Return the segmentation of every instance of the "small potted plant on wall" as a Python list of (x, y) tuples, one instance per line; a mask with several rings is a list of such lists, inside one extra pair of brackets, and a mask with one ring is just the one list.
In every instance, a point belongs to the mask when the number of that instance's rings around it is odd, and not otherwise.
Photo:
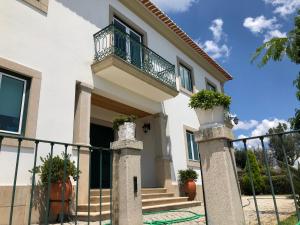
[(224, 117), (226, 111), (229, 111), (229, 107), (231, 102), (231, 97), (228, 96), (222, 93), (217, 92), (209, 90), (203, 90), (193, 95), (190, 99), (189, 106), (194, 109), (195, 109), (199, 122), (202, 127), (208, 127), (214, 125), (220, 124), (224, 124)]
[(179, 170), (178, 173), (180, 186), (184, 193), (188, 198), (189, 201), (193, 201), (195, 199), (196, 193), (196, 182), (198, 178), (198, 174), (192, 169), (189, 169), (185, 170)]
[[(79, 177), (80, 171), (76, 167), (74, 161), (71, 161), (71, 155), (62, 153), (62, 157), (58, 156), (58, 155), (51, 158), (49, 153), (46, 157), (40, 157), (42, 165), (35, 168), (37, 174), (40, 174), (40, 180), (42, 185), (47, 189), (48, 187), (48, 182), (50, 171), (50, 166), (51, 168), (50, 193), (49, 200), (50, 198), (50, 211), (52, 215), (56, 216), (57, 220), (59, 219), (59, 215), (63, 212), (65, 215), (69, 215), (69, 203), (71, 199), (72, 195), (72, 184), (70, 179), (71, 177), (76, 181)], [(62, 208), (62, 199), (63, 187), (64, 189), (64, 208)], [(64, 168), (66, 168), (65, 175), (64, 175)], [(65, 180), (64, 181), (64, 176), (65, 176)]]
[(132, 115), (129, 116), (121, 115), (113, 120), (113, 128), (115, 131), (117, 136), (117, 140), (134, 140), (135, 138), (136, 123), (135, 125), (136, 116)]

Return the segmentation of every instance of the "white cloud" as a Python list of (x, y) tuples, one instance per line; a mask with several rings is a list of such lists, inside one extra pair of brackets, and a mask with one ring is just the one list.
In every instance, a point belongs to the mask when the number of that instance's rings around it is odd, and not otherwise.
[(176, 2), (171, 0), (150, 0), (164, 11), (169, 12), (184, 12), (188, 10), (192, 5), (194, 3), (198, 1), (199, 0), (176, 0)]
[(285, 120), (283, 120), (275, 118), (276, 119), (271, 120), (265, 119), (261, 121), (251, 133), (251, 136), (256, 136), (265, 135), (268, 131), (271, 128), (275, 127), (279, 125), (279, 123), (285, 123), (290, 124)]
[(258, 34), (256, 33), (261, 33), (266, 30), (273, 30), (279, 27), (280, 27), (277, 23), (277, 19), (275, 18), (270, 19), (264, 18), (266, 17), (262, 15), (255, 18), (251, 17), (249, 17), (245, 18), (243, 25), (243, 26), (247, 28), (253, 33)]
[(279, 38), (286, 37), (287, 34), (284, 32), (282, 32), (277, 29), (275, 30), (271, 30), (267, 32), (264, 36), (265, 37), (264, 42), (266, 42), (273, 38)]
[(224, 58), (228, 58), (230, 54), (230, 50), (228, 46), (226, 44), (220, 45), (216, 42), (212, 40), (208, 40), (201, 44), (200, 42), (200, 47), (203, 48), (204, 51), (208, 53), (211, 57), (215, 59)]
[(212, 40), (208, 40), (203, 43), (198, 40), (199, 41), (196, 41), (203, 50), (209, 54), (212, 58), (217, 59), (223, 58), (224, 59), (229, 57), (230, 53), (230, 49), (226, 43), (227, 39), (227, 35), (226, 34), (223, 30), (223, 26), (224, 22), (221, 18), (216, 18), (218, 19), (213, 20), (210, 27), (208, 28), (211, 30), (212, 34), (213, 35)]
[(223, 29), (223, 25), (224, 23), (222, 19), (218, 18), (219, 19), (216, 19), (212, 21), (212, 25), (208, 28), (212, 31), (214, 40), (217, 42), (219, 42), (220, 41), (222, 36), (224, 36)]
[(300, 0), (265, 0), (263, 1), (267, 4), (270, 4), (275, 7), (274, 13), (276, 13), (284, 17), (288, 15), (293, 14), (300, 6)]
[(256, 120), (250, 120), (248, 121), (239, 121), (238, 125), (234, 126), (234, 128), (232, 129), (237, 130), (249, 130), (257, 126), (260, 123)]
[[(270, 128), (277, 127), (280, 123), (284, 123), (288, 124), (288, 128), (291, 125), (285, 120), (275, 118), (275, 119), (268, 120), (270, 119), (265, 119), (259, 122), (255, 120), (245, 121), (238, 122), (240, 123), (241, 129), (236, 126), (235, 130), (247, 130), (254, 129), (250, 132), (249, 136), (242, 134), (238, 136), (238, 139), (242, 139), (245, 138), (250, 137), (259, 136), (267, 134)], [(260, 139), (250, 139), (252, 140), (247, 140), (247, 147), (250, 148), (261, 148), (261, 143)], [(243, 148), (243, 143), (241, 142), (237, 142), (236, 144), (235, 142), (235, 147), (242, 148)]]

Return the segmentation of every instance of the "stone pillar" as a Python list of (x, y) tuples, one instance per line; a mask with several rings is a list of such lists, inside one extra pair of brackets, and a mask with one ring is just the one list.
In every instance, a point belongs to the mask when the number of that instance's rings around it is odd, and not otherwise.
[(167, 124), (168, 116), (163, 114), (164, 113), (158, 113), (153, 116), (154, 120), (155, 137), (156, 147), (155, 152), (156, 150), (156, 171), (157, 183), (158, 187), (168, 187), (172, 184), (171, 177), (171, 157), (168, 151), (167, 128)]
[[(83, 145), (90, 145), (90, 127), (91, 105), (91, 92), (93, 87), (83, 83), (78, 83), (76, 87), (75, 111), (74, 120), (73, 143)], [(89, 148), (81, 148), (80, 152), (79, 161), (80, 165), (79, 168), (81, 172), (79, 182), (79, 189), (78, 200), (79, 204), (86, 204), (88, 201), (88, 189), (89, 167)]]
[(195, 140), (198, 142), (201, 159), (203, 177), (201, 178), (204, 185), (205, 203), (207, 215), (207, 223), (210, 225), (244, 225), (245, 221), (242, 206), (236, 174), (234, 158), (233, 153), (230, 148), (229, 143), (234, 137), (231, 129), (223, 125), (202, 129), (195, 133)]
[(112, 225), (143, 225), (142, 210), (141, 187), (141, 151), (143, 148), (143, 144), (141, 141), (131, 140), (124, 140), (122, 141), (118, 141), (111, 143), (111, 148), (113, 152), (113, 156), (112, 191), (112, 210), (113, 212)]

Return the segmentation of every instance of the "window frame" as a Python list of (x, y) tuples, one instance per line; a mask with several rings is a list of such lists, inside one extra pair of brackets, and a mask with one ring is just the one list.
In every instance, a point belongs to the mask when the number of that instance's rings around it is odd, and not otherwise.
[[(177, 77), (179, 86), (179, 90), (185, 94), (189, 95), (190, 97), (194, 92), (195, 94), (196, 89), (195, 84), (195, 79), (193, 67), (188, 64), (178, 56), (177, 57)], [(182, 85), (180, 73), (180, 68), (181, 66), (189, 71), (190, 73), (189, 72), (191, 79), (191, 89), (193, 90), (189, 90)]]
[(210, 87), (214, 88), (214, 91), (217, 92), (218, 92), (218, 90), (217, 85), (212, 82), (206, 78), (205, 77), (206, 85), (206, 90), (211, 90)]
[(1, 130), (0, 128), (0, 133), (5, 133), (9, 134), (20, 135), (23, 133), (24, 129), (24, 123), (26, 123), (25, 117), (26, 115), (28, 104), (28, 100), (26, 99), (27, 95), (28, 83), (29, 83), (27, 79), (25, 78), (20, 78), (19, 76), (11, 75), (0, 70), (0, 83), (1, 85), (1, 80), (3, 76), (5, 76), (13, 79), (18, 80), (23, 82), (23, 89), (22, 98), (21, 109), (19, 119), (19, 125), (18, 130), (17, 132), (5, 130)]
[[(200, 159), (199, 154), (199, 150), (198, 148), (196, 149), (198, 153), (198, 159), (195, 159), (195, 154), (194, 143), (192, 141), (193, 139), (197, 147), (198, 145), (195, 141), (194, 137), (194, 133), (193, 132), (189, 130), (185, 130), (186, 141), (187, 145), (188, 159), (190, 161), (195, 162), (199, 162)], [(189, 145), (191, 145), (192, 160), (190, 157), (189, 157)], [(192, 135), (190, 136), (194, 138), (190, 138), (190, 143), (188, 143), (188, 135)]]

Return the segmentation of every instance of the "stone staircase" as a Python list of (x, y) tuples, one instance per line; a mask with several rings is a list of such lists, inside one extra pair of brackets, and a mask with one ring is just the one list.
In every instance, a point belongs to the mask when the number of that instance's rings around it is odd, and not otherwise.
[[(168, 192), (166, 188), (142, 188), (142, 206), (143, 212), (148, 212), (165, 210), (178, 209), (192, 207), (201, 205), (201, 201), (188, 201), (186, 197), (175, 197), (175, 194)], [(100, 194), (99, 190), (91, 190), (90, 205), (90, 221), (99, 221), (100, 217)], [(102, 189), (102, 202), (101, 219), (104, 220), (109, 219), (110, 215), (110, 191), (107, 189)], [(78, 220), (84, 221), (88, 221), (88, 204), (84, 204), (82, 205), (78, 205)]]

